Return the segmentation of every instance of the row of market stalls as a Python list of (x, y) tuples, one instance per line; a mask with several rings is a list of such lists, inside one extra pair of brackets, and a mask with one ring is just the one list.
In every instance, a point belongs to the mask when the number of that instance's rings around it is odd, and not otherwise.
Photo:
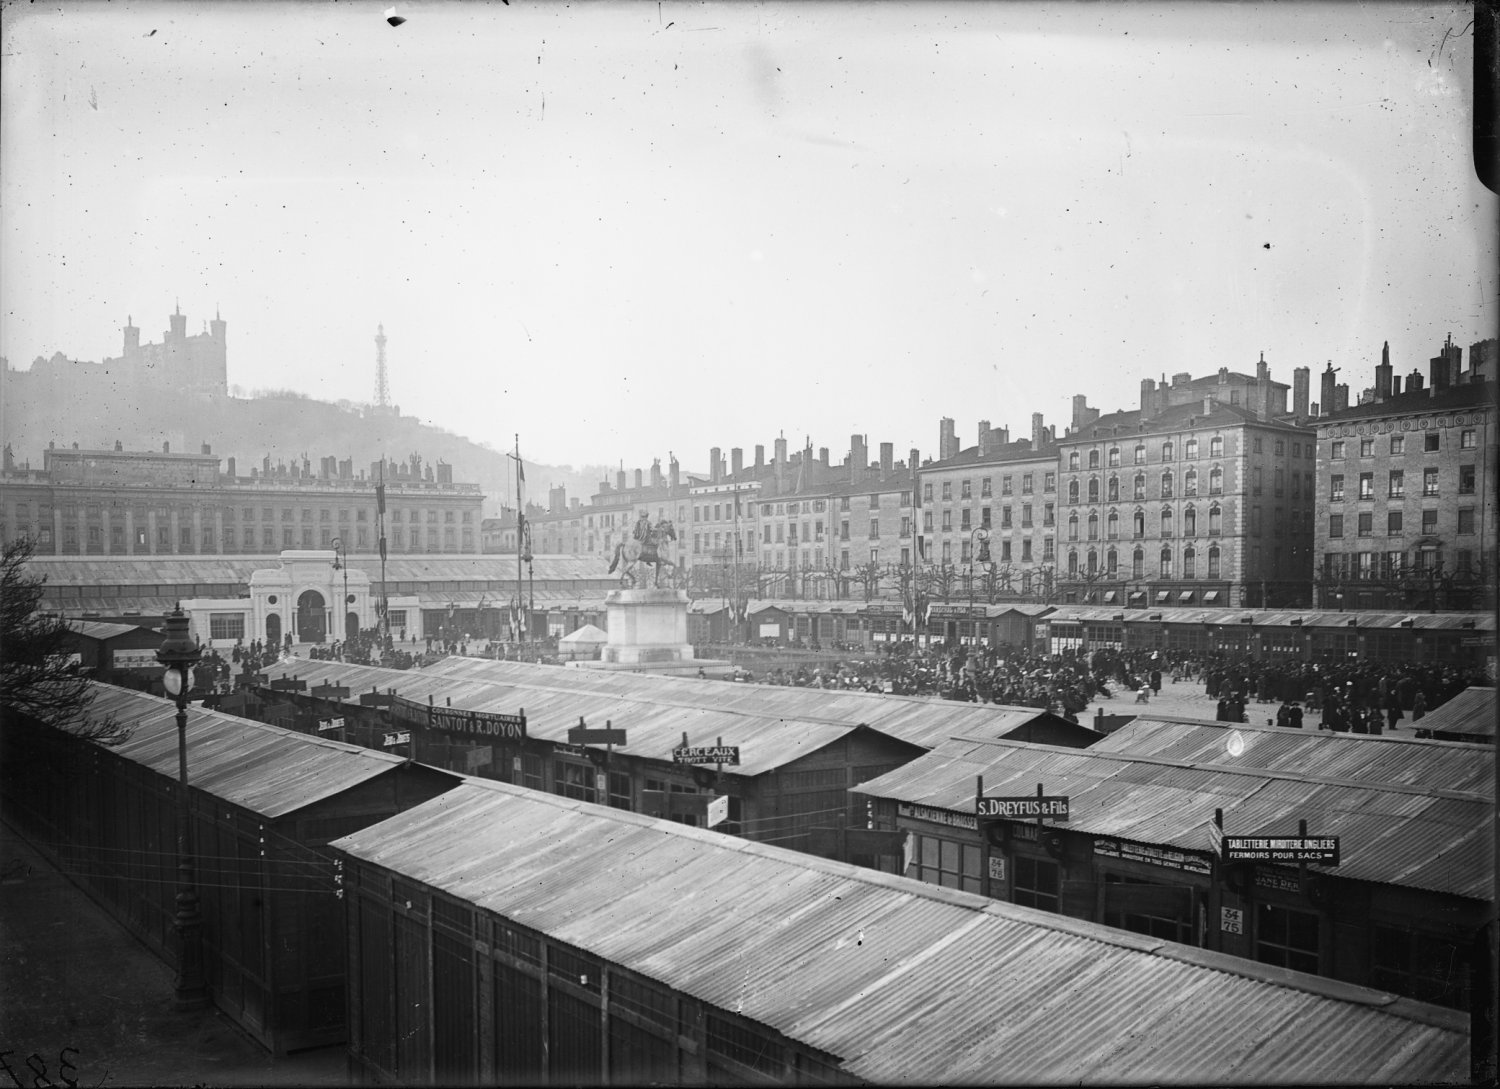
[(1479, 613), (1410, 613), (1171, 609), (1132, 609), (1064, 605), (1051, 610), (1036, 622), (1036, 643), (1054, 653), (1069, 649), (1172, 650), (1194, 655), (1217, 653), (1266, 660), (1310, 661), (1331, 658), (1415, 662), (1447, 662), (1481, 665), (1495, 657), (1496, 615)]

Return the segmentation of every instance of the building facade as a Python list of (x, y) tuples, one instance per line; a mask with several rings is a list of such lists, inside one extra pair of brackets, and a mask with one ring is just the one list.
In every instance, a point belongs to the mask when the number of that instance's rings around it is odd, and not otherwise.
[(39, 556), (224, 555), (240, 554), (270, 556), (289, 549), (338, 549), (349, 555), (378, 553), (382, 516), (390, 555), (478, 553), (483, 496), (478, 485), (453, 482), (451, 465), (424, 466), (415, 454), (406, 463), (376, 463), (356, 475), (351, 461), (325, 457), (315, 471), (311, 463), (272, 466), (268, 459), (248, 476), (238, 475), (233, 457), (224, 467), (206, 444), (196, 453), (124, 451), (118, 444), (114, 450), (47, 449), (42, 470), (17, 470), (8, 454), (0, 478), (0, 538), (27, 535)]
[(1374, 382), (1354, 406), (1323, 415), (1317, 422), (1317, 592), (1321, 608), (1446, 610), (1492, 609), (1495, 605), (1497, 520), (1494, 340), (1470, 346), (1470, 367), (1463, 367), (1462, 350), (1449, 341), (1431, 362), (1427, 379), (1414, 369), (1404, 381), (1393, 373), (1387, 347)]

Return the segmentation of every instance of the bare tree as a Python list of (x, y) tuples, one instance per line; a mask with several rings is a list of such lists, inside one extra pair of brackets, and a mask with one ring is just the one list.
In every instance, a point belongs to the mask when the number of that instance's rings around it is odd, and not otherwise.
[(8, 715), (23, 715), (79, 737), (115, 745), (128, 739), (129, 733), (112, 715), (97, 719), (87, 712), (96, 695), (91, 681), (79, 671), (72, 657), (70, 629), (62, 618), (43, 615), (39, 609), (46, 578), (28, 573), (25, 566), (35, 551), (31, 540), (21, 536), (5, 544), (0, 563), (0, 708)]

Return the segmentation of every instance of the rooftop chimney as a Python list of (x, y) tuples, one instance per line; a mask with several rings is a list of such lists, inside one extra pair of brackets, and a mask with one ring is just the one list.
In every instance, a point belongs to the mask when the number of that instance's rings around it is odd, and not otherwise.
[(1376, 367), (1374, 393), (1376, 402), (1387, 400), (1391, 395), (1392, 368), (1389, 357), (1389, 346), (1388, 341), (1383, 344), (1381, 363)]
[(879, 448), (879, 457), (881, 472), (886, 475), (893, 470), (894, 463), (893, 456), (893, 443), (887, 442), (882, 442)]
[(763, 444), (757, 444), (754, 448), (755, 458), (754, 467), (757, 471), (763, 469), (765, 465), (765, 453)]
[(660, 459), (655, 457), (651, 466), (650, 475), (651, 487), (656, 488), (661, 487), (663, 480)]
[(616, 490), (623, 492), (627, 487), (627, 478), (625, 470), (621, 469), (616, 473)]
[(1330, 414), (1335, 411), (1336, 399), (1335, 393), (1336, 377), (1336, 370), (1329, 359), (1324, 372), (1320, 376), (1320, 399), (1324, 414)]
[(743, 452), (742, 448), (731, 448), (731, 459), (730, 464), (732, 473), (735, 478), (739, 477), (743, 470)]
[(1257, 367), (1256, 378), (1260, 381), (1264, 381), (1269, 380), (1269, 369), (1264, 359), (1264, 353), (1261, 351)]
[(1310, 368), (1304, 366), (1293, 369), (1293, 414), (1300, 419), (1306, 418), (1309, 414), (1310, 382)]
[[(857, 482), (862, 479), (867, 470), (869, 460), (865, 437), (859, 434), (851, 435), (850, 470), (850, 482)], [(952, 421), (947, 421), (950, 425)]]
[(959, 449), (953, 418), (943, 417), (940, 421), (940, 439), (938, 456), (941, 461), (955, 456)]
[(717, 447), (711, 447), (709, 454), (709, 465), (710, 483), (718, 483), (720, 479), (721, 448)]
[(784, 491), (787, 460), (787, 441), (783, 435), (778, 437), (773, 444), (775, 479), (776, 488), (778, 493)]
[(638, 468), (634, 470), (634, 487), (640, 490), (643, 486), (643, 471)]
[(1043, 414), (1038, 412), (1032, 414), (1031, 440), (1033, 450), (1039, 450), (1045, 441), (1045, 429), (1043, 425)]

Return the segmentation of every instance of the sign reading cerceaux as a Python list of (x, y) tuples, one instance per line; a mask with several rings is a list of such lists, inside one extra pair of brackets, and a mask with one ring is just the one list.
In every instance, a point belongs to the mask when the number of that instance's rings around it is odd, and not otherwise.
[(1044, 818), (1062, 821), (1069, 821), (1069, 796), (1032, 796), (1014, 797), (981, 797), (976, 800), (976, 816), (992, 818), (1031, 819)]
[(1333, 866), (1339, 866), (1339, 837), (1310, 837), (1306, 836), (1284, 837), (1251, 837), (1227, 836), (1223, 839), (1223, 857), (1227, 862), (1241, 861), (1315, 863)]
[(681, 764), (699, 765), (706, 764), (721, 764), (740, 765), (740, 751), (738, 746), (700, 746), (698, 747), (676, 747), (672, 753), (674, 762)]

